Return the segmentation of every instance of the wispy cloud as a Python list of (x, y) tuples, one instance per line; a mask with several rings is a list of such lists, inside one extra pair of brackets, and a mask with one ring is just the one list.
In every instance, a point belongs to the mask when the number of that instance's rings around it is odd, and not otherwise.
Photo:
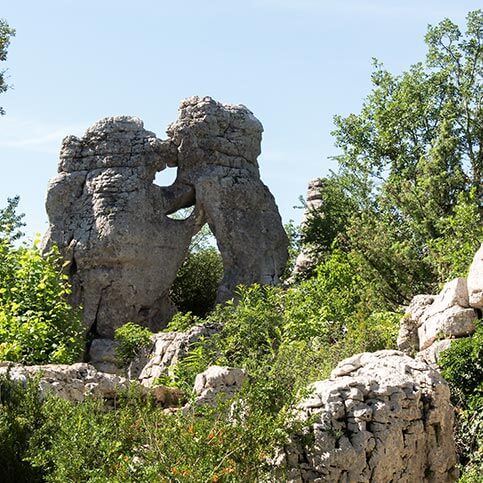
[(0, 118), (0, 148), (20, 149), (25, 150), (53, 154), (58, 153), (62, 139), (69, 134), (80, 135), (85, 130), (86, 126), (82, 125), (69, 125), (61, 126), (49, 124), (39, 121), (26, 120), (12, 117)]

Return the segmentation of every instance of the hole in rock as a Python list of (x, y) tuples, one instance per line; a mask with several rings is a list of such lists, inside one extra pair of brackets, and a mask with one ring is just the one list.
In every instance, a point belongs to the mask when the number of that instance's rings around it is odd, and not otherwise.
[(155, 178), (154, 183), (159, 186), (163, 187), (172, 185), (176, 179), (177, 173), (177, 168), (171, 168), (167, 167), (164, 170), (157, 172)]
[(191, 207), (182, 208), (173, 213), (168, 214), (167, 216), (172, 219), (181, 220), (186, 220), (193, 212), (195, 208), (194, 206), (189, 206)]

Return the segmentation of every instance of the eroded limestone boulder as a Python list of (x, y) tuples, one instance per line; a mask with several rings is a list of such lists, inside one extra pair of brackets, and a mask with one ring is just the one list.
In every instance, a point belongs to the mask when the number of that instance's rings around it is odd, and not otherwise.
[(409, 354), (413, 354), (427, 349), (438, 340), (464, 337), (472, 334), (475, 330), (475, 322), (478, 317), (477, 311), (469, 306), (469, 299), (466, 278), (457, 278), (447, 283), (439, 294), (435, 296), (427, 295), (418, 295), (413, 298), (401, 322), (397, 343), (399, 349)]
[(131, 379), (138, 378), (142, 385), (148, 387), (156, 383), (157, 379), (164, 375), (167, 375), (170, 368), (186, 355), (186, 354), (201, 337), (205, 338), (209, 338), (220, 330), (221, 326), (217, 324), (206, 324), (204, 325), (196, 326), (185, 332), (163, 332), (153, 335), (153, 346), (144, 354), (134, 360), (129, 369), (129, 375)]
[(73, 304), (83, 305), (83, 317), (87, 329), (96, 336), (112, 338), (115, 329), (128, 321), (140, 323), (155, 331), (159, 330), (175, 311), (168, 295), (169, 289), (185, 256), (196, 225), (194, 215), (186, 220), (173, 220), (167, 216), (167, 208), (160, 188), (153, 183), (156, 172), (165, 168), (167, 163), (176, 158), (176, 151), (169, 142), (164, 142), (145, 129), (140, 119), (128, 117), (113, 117), (101, 120), (88, 129), (82, 138), (71, 136), (64, 139), (60, 156), (59, 173), (49, 184), (46, 206), (50, 224), (44, 243), (45, 251), (54, 244), (58, 245), (62, 254), (70, 263), (69, 272), (73, 286)]
[(196, 404), (201, 404), (214, 405), (221, 399), (230, 399), (240, 390), (246, 377), (246, 373), (243, 369), (224, 366), (211, 366), (207, 369), (196, 376), (193, 389), (196, 396), (195, 401)]
[(167, 130), (169, 139), (177, 148), (177, 160), (178, 172), (176, 181), (173, 186), (179, 192), (190, 188), (194, 189), (197, 209), (203, 214), (215, 237), (223, 260), (224, 276), (218, 291), (218, 303), (233, 297), (236, 286), (240, 284), (249, 285), (256, 282), (264, 284), (276, 284), (286, 264), (288, 242), (274, 198), (268, 189), (261, 181), (257, 159), (261, 151), (262, 125), (246, 106), (222, 104), (208, 97), (191, 97), (181, 103), (178, 119)]
[(128, 381), (124, 378), (113, 374), (109, 374), (98, 371), (90, 364), (80, 363), (70, 365), (56, 364), (25, 366), (20, 364), (4, 363), (0, 365), (0, 375), (7, 375), (11, 380), (18, 381), (23, 384), (29, 379), (39, 377), (39, 387), (41, 396), (53, 395), (71, 401), (81, 402), (87, 397), (100, 397), (104, 399), (113, 399), (121, 391), (127, 387)]
[(424, 482), (441, 483), (455, 481), (458, 477), (456, 467), (457, 460), (453, 436), (453, 410), (450, 404), (448, 385), (439, 374), (422, 361), (417, 361), (399, 351), (380, 351), (373, 353), (359, 354), (341, 362), (333, 372), (330, 379), (314, 383), (311, 387), (311, 394), (298, 405), (295, 416), (301, 423), (306, 423), (305, 432), (294, 436), (281, 455), (278, 463), (285, 466), (287, 482), (359, 482), (386, 483), (390, 481), (405, 483)]
[[(130, 321), (146, 326), (155, 332), (163, 328), (176, 310), (169, 298), (169, 290), (186, 255), (191, 238), (206, 221), (215, 235), (223, 259), (224, 277), (218, 292), (219, 303), (232, 298), (238, 284), (275, 284), (285, 265), (288, 242), (274, 198), (261, 180), (257, 160), (260, 150), (262, 125), (245, 106), (220, 104), (209, 97), (193, 97), (181, 102), (178, 120), (168, 128), (168, 140), (162, 141), (153, 133), (145, 130), (140, 119), (123, 116), (103, 119), (88, 129), (82, 138), (71, 136), (64, 139), (60, 156), (59, 173), (49, 184), (46, 206), (50, 224), (44, 240), (44, 251), (57, 244), (64, 258), (70, 262), (69, 273), (73, 287), (72, 302), (83, 307), (83, 316), (87, 331), (96, 338), (112, 338), (115, 329)], [(154, 184), (155, 174), (167, 167), (177, 167), (177, 179), (171, 186), (161, 187)], [(186, 220), (172, 219), (169, 215), (189, 206), (195, 206), (193, 213)]]

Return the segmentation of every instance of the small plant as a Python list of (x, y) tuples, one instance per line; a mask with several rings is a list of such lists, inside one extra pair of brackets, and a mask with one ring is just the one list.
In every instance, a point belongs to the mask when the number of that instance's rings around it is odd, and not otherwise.
[(116, 350), (116, 357), (119, 367), (126, 367), (135, 357), (141, 353), (143, 349), (147, 349), (151, 343), (152, 332), (148, 329), (132, 322), (128, 322), (120, 328), (116, 329), (114, 339), (119, 342), (119, 344)]

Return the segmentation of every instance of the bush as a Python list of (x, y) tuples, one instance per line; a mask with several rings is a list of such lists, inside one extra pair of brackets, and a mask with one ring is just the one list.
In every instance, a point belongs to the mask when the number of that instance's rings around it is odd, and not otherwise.
[(223, 276), (223, 263), (220, 255), (215, 248), (204, 248), (199, 251), (190, 253), (179, 270), (175, 281), (171, 289), (170, 295), (173, 301), (181, 312), (190, 312), (198, 316), (205, 316), (214, 308), (216, 301), (217, 290)]
[(456, 440), (461, 463), (464, 468), (464, 473), (461, 481), (468, 482), (479, 481), (475, 475), (483, 475), (483, 321), (479, 320), (477, 324), (476, 330), (473, 336), (455, 340), (447, 350), (442, 353), (438, 362), (441, 367), (443, 376), (450, 385), (452, 398), (456, 411)]
[(151, 340), (152, 332), (148, 329), (132, 322), (129, 322), (115, 330), (114, 339), (119, 342), (119, 344), (116, 349), (116, 357), (119, 367), (127, 367), (131, 361), (145, 349), (149, 347), (152, 342)]

